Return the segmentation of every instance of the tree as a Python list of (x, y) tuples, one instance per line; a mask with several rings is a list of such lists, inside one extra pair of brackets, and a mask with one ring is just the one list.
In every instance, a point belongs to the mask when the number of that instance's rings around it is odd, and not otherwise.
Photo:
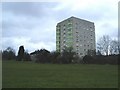
[(0, 60), (3, 60), (1, 59), (2, 57), (2, 50), (0, 50)]
[(74, 52), (72, 47), (65, 47), (65, 48), (61, 54), (60, 61), (61, 59), (62, 63), (70, 63), (74, 62), (77, 56), (75, 52)]
[(9, 47), (7, 49), (2, 52), (2, 59), (5, 60), (14, 60), (16, 58), (15, 54), (15, 50), (13, 48)]
[(59, 63), (59, 60), (58, 59), (60, 55), (60, 53), (56, 51), (54, 51), (50, 53), (50, 55), (49, 60), (50, 58), (51, 63)]
[(100, 38), (97, 44), (97, 49), (103, 54), (108, 55), (109, 49), (111, 38), (107, 35), (102, 35), (104, 36)]
[(49, 51), (45, 49), (40, 49), (42, 50), (38, 50), (36, 51), (31, 53), (32, 59), (33, 60), (36, 62), (43, 63), (50, 63), (50, 57), (49, 59), (50, 55), (50, 52)]
[(118, 52), (120, 55), (120, 45), (118, 45)]
[(18, 61), (22, 61), (24, 58), (24, 46), (20, 46), (19, 49), (17, 59)]
[(49, 57), (50, 53), (49, 51), (45, 49), (41, 49), (37, 55), (36, 58), (37, 58), (37, 62), (44, 63), (50, 63)]
[(96, 53), (96, 55), (102, 55), (100, 51), (98, 50)]
[(97, 43), (97, 51), (99, 51), (99, 53), (103, 54), (102, 53), (103, 48), (102, 45), (100, 43)]
[(110, 54), (118, 54), (119, 52), (119, 48), (118, 41), (116, 40), (112, 40), (110, 43), (110, 49), (109, 47)]
[(31, 61), (31, 59), (30, 54), (26, 51), (25, 50), (24, 56), (24, 60), (27, 61)]
[(96, 55), (96, 51), (94, 50), (89, 49), (87, 52), (88, 57), (89, 56), (93, 56)]
[(120, 55), (120, 37), (118, 37), (118, 52)]

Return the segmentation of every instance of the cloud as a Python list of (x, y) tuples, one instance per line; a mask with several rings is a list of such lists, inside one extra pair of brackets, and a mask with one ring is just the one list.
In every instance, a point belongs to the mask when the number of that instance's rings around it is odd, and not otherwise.
[(36, 50), (43, 48), (44, 48), (51, 51), (54, 50), (55, 50), (55, 43), (51, 42), (48, 42), (44, 43), (44, 41), (36, 42), (34, 42), (34, 43), (30, 41), (31, 39), (32, 38), (24, 37), (11, 37), (7, 38), (9, 37), (4, 37), (3, 41), (1, 41), (5, 44), (1, 47), (5, 48), (8, 47), (8, 42), (12, 48), (16, 50), (16, 55), (19, 48), (19, 46), (23, 45), (26, 51), (30, 52)]
[(20, 16), (23, 15), (21, 16), (25, 16), (29, 17), (27, 16), (36, 17), (44, 17), (44, 15), (49, 15), (52, 7), (53, 8), (58, 4), (54, 2), (53, 3), (41, 2), (8, 2), (10, 3), (4, 2), (2, 6), (4, 7), (2, 7), (3, 13), (5, 11), (6, 12), (10, 12), (16, 15)]
[[(29, 13), (23, 13), (26, 11), (21, 11), (24, 9), (22, 9), (26, 4), (26, 7), (35, 8), (28, 6), (31, 4), (33, 7), (32, 3), (26, 3), (24, 4), (20, 3), (10, 3), (10, 4), (3, 6), (3, 19), (2, 26), (3, 30), (2, 34), (3, 38), (3, 48), (4, 48), (8, 47), (8, 43), (10, 43), (9, 45), (17, 50), (17, 47), (21, 46), (19, 45), (24, 45), (29, 49), (28, 51), (30, 52), (36, 49), (45, 48), (49, 50), (55, 50), (55, 40), (56, 38), (55, 33), (56, 21), (54, 21), (54, 19), (47, 17), (45, 17), (43, 14), (43, 17), (34, 16), (30, 15), (26, 15), (29, 14), (31, 11), (31, 14), (33, 14), (33, 12), (31, 10)], [(45, 7), (46, 5), (39, 3), (41, 5)], [(14, 6), (12, 5), (15, 4), (15, 6), (11, 8), (10, 7), (10, 6)], [(21, 8), (20, 7), (20, 5), (24, 6)], [(46, 8), (52, 7), (48, 5), (48, 7)], [(41, 6), (36, 9), (38, 10)], [(44, 14), (46, 15), (46, 13), (41, 13)], [(48, 11), (43, 11), (45, 12), (49, 11), (47, 10)], [(16, 8), (15, 10), (13, 9)], [(43, 9), (45, 10), (44, 7)], [(20, 11), (19, 13), (17, 12)], [(36, 10), (35, 12), (37, 12)], [(44, 16), (45, 18), (43, 18)]]
[(79, 18), (91, 21), (95, 23), (96, 35), (96, 39), (100, 39), (98, 38), (105, 34), (110, 35), (110, 37), (116, 38), (117, 36), (117, 21), (118, 17), (117, 4), (118, 0), (96, 0), (60, 0), (62, 1), (54, 2), (10, 2), (2, 3), (2, 34), (3, 40), (2, 45), (4, 50), (6, 48), (9, 46), (13, 47), (17, 51), (19, 46), (22, 45), (24, 45), (26, 49), (28, 49), (29, 52), (31, 52), (37, 49), (45, 48), (51, 51), (56, 49), (56, 24), (59, 22), (72, 16), (75, 16)]

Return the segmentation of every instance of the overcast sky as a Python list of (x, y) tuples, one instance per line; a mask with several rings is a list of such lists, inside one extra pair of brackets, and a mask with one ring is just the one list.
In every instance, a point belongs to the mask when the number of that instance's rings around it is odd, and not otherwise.
[(2, 2), (2, 23), (2, 34), (2, 49), (5, 49), (9, 46), (13, 48), (17, 51), (20, 45), (24, 45), (25, 50), (29, 51), (27, 52), (32, 52), (39, 49), (44, 48), (49, 50), (52, 51), (56, 49), (56, 24), (59, 22), (72, 16), (91, 21), (95, 23), (95, 25), (96, 41), (100, 37), (104, 35), (109, 35), (112, 39), (117, 38), (118, 30), (118, 1), (120, 0), (65, 0), (67, 1), (60, 0), (62, 1), (50, 2)]

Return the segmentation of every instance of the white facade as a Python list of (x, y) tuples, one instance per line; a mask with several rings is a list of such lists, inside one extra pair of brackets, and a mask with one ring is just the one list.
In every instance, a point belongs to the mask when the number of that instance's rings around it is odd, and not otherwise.
[(57, 24), (56, 29), (56, 50), (62, 52), (62, 50), (66, 47), (73, 47), (73, 50), (81, 57), (87, 55), (88, 50), (95, 50), (95, 27), (93, 22), (88, 21), (74, 17), (71, 17)]

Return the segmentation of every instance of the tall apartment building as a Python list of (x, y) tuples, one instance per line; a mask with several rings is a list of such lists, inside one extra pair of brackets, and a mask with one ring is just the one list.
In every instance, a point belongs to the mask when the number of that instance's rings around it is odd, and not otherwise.
[(95, 50), (95, 27), (93, 22), (88, 21), (74, 17), (71, 17), (63, 21), (58, 23), (56, 27), (56, 49), (58, 52), (62, 52), (65, 48), (66, 47), (73, 47), (74, 52), (75, 52), (81, 57), (85, 56), (86, 55), (87, 55), (88, 50)]

